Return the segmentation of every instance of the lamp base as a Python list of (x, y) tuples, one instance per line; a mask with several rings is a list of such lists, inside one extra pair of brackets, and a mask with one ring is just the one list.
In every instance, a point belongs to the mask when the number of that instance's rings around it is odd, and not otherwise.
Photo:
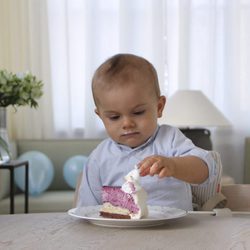
[(206, 150), (212, 150), (212, 143), (210, 138), (210, 134), (211, 134), (209, 130), (205, 129), (191, 129), (188, 128), (184, 129), (180, 129), (183, 134), (187, 137), (192, 140), (193, 143), (197, 146)]

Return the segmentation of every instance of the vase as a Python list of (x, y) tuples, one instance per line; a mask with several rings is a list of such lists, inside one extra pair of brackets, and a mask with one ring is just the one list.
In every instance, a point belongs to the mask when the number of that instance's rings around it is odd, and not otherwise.
[(0, 107), (0, 164), (2, 164), (8, 162), (10, 159), (9, 146), (9, 142), (7, 130), (7, 109), (4, 107)]

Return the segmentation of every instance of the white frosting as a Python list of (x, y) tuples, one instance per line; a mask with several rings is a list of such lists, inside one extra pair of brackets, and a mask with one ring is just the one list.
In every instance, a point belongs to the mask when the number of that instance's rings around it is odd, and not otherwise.
[(140, 179), (139, 169), (137, 165), (135, 165), (135, 168), (131, 171), (124, 177), (125, 179), (125, 180), (129, 181), (133, 181), (133, 180), (137, 181), (141, 180)]
[(126, 193), (128, 193), (132, 195), (136, 205), (140, 208), (139, 209), (138, 213), (134, 214), (130, 214), (132, 220), (133, 219), (140, 219), (141, 217), (145, 217), (148, 215), (148, 211), (146, 203), (147, 201), (147, 194), (140, 184), (140, 179), (139, 170), (137, 166), (134, 167), (136, 168), (131, 171), (124, 177), (126, 181), (122, 186), (121, 189)]
[(124, 178), (126, 182), (122, 185), (121, 189), (126, 193), (132, 194), (133, 193), (137, 192), (141, 189), (140, 180), (139, 170), (136, 165), (134, 169), (127, 174)]

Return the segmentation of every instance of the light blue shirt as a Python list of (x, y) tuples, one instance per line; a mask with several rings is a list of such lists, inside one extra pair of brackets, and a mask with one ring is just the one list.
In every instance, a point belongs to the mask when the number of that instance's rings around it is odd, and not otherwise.
[[(83, 171), (83, 176), (79, 191), (77, 207), (102, 204), (101, 195), (102, 186), (121, 186), (124, 182), (124, 176), (135, 167), (134, 166), (146, 157), (153, 155), (161, 155), (167, 157), (185, 156), (190, 155), (199, 157), (206, 162), (209, 170), (209, 177), (202, 185), (206, 185), (212, 181), (216, 174), (215, 162), (210, 152), (197, 147), (193, 144), (191, 140), (184, 136), (179, 129), (166, 125), (160, 125), (157, 129), (153, 136), (146, 142), (142, 145), (133, 149), (127, 146), (119, 144), (109, 138), (101, 142), (89, 157)], [(172, 177), (160, 178), (157, 176), (146, 176), (140, 178), (141, 184), (148, 194), (147, 204), (172, 207), (188, 210), (192, 210), (192, 197), (190, 184)]]

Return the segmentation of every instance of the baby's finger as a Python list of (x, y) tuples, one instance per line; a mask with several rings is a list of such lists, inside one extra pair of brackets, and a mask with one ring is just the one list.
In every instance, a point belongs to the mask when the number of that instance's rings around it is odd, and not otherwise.
[(151, 167), (154, 162), (152, 159), (148, 158), (145, 159), (138, 164), (137, 164), (140, 171), (140, 175), (141, 173), (145, 173), (149, 174), (150, 167)]
[(152, 176), (156, 174), (159, 174), (161, 169), (159, 163), (160, 162), (153, 162), (155, 163), (151, 166), (150, 171), (150, 175)]
[(168, 168), (165, 167), (161, 169), (158, 176), (160, 177), (158, 178), (169, 177), (171, 176), (171, 174)]
[(149, 175), (150, 171), (150, 167), (149, 167), (147, 168), (146, 168), (140, 171), (140, 176), (145, 177), (143, 176)]

